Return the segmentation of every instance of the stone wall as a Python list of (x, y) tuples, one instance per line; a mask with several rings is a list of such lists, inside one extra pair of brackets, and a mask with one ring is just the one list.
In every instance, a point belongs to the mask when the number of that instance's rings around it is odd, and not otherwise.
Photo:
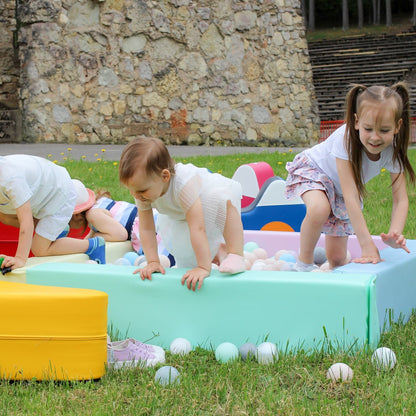
[(317, 140), (319, 129), (318, 109), (314, 96), (312, 73), (301, 15), (299, 0), (194, 0), (19, 0), (17, 12), (20, 26), (18, 39), (21, 85), (20, 97), (23, 120), (23, 138), (29, 141), (83, 143), (124, 143), (136, 135), (143, 134), (160, 137), (170, 144), (282, 145), (288, 146), (309, 144)]
[(1, 12), (0, 17), (0, 142), (8, 142), (13, 141), (16, 136), (20, 136), (21, 132), (21, 125), (18, 96), (19, 66), (14, 40), (14, 36), (16, 32), (15, 7), (15, 0), (0, 0), (0, 8)]

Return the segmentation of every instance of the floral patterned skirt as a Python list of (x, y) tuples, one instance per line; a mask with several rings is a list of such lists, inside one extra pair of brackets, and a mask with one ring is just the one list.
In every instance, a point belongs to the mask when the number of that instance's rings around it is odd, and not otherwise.
[(354, 234), (352, 226), (348, 216), (343, 196), (336, 193), (334, 185), (330, 178), (323, 172), (314, 166), (308, 157), (302, 152), (297, 155), (292, 162), (286, 163), (286, 168), (288, 172), (288, 176), (286, 180), (286, 184), (285, 195), (287, 199), (292, 199), (303, 194), (305, 192), (311, 190), (320, 190), (324, 191), (329, 201), (331, 208), (331, 213), (324, 225), (322, 230), (325, 234), (333, 236), (346, 236)]

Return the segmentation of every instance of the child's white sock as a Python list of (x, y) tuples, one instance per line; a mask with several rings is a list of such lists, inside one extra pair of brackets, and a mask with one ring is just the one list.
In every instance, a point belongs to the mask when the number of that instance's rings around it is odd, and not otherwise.
[(308, 263), (301, 262), (298, 258), (294, 267), (294, 271), (303, 272), (309, 272), (318, 268), (318, 266), (313, 263), (308, 264)]
[(95, 261), (100, 264), (104, 264), (106, 263), (105, 254), (105, 241), (103, 237), (96, 237), (89, 239), (89, 246), (86, 252), (86, 253), (90, 258), (90, 259)]

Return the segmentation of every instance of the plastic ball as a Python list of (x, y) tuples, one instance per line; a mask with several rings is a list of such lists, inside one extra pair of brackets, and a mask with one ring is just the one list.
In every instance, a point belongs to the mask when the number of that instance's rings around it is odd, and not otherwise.
[(326, 252), (325, 248), (321, 247), (315, 247), (313, 255), (314, 255), (314, 263), (318, 265), (321, 265), (326, 262), (327, 258), (326, 256)]
[(98, 264), (95, 260), (89, 259), (84, 262), (87, 264)]
[(347, 381), (351, 381), (353, 377), (353, 371), (347, 364), (341, 363), (335, 363), (328, 369), (327, 374), (327, 379), (330, 379), (335, 382), (340, 381), (346, 382)]
[(266, 263), (262, 260), (257, 259), (252, 265), (250, 270), (255, 271), (260, 271), (264, 270)]
[(239, 353), (243, 361), (245, 361), (251, 358), (255, 358), (257, 349), (257, 347), (255, 344), (251, 343), (246, 343), (242, 345), (241, 345), (239, 349)]
[(296, 257), (289, 253), (282, 253), (284, 254), (280, 255), (279, 260), (292, 263), (296, 263)]
[(227, 342), (223, 343), (222, 343), (216, 348), (215, 353), (216, 360), (222, 363), (225, 363), (229, 361), (236, 360), (238, 357), (239, 353), (238, 349), (234, 344)]
[(397, 362), (395, 353), (390, 349), (386, 347), (380, 347), (375, 350), (372, 356), (371, 360), (373, 364), (379, 370), (389, 370), (393, 368)]
[(257, 258), (258, 259), (267, 259), (268, 255), (266, 250), (264, 249), (259, 247), (259, 248), (254, 249), (252, 252)]
[(275, 344), (270, 342), (263, 342), (257, 347), (256, 354), (257, 359), (258, 363), (263, 364), (270, 364), (278, 360), (278, 355), (277, 348)]
[(257, 248), (259, 248), (258, 244), (254, 242), (248, 242), (244, 244), (244, 251), (251, 252)]
[(140, 255), (135, 259), (134, 264), (136, 266), (141, 266), (146, 260), (146, 259), (144, 255)]
[(160, 254), (159, 256), (159, 260), (161, 265), (166, 268), (170, 268), (170, 259), (165, 255)]
[(276, 260), (280, 260), (279, 259), (282, 254), (286, 254), (290, 252), (287, 250), (280, 250), (276, 252), (274, 256)]
[(122, 257), (115, 260), (113, 264), (121, 266), (130, 266), (131, 264), (126, 258)]
[(213, 263), (211, 265), (211, 269), (214, 270), (218, 270), (219, 268), (219, 266), (217, 264)]
[(280, 270), (283, 271), (293, 271), (295, 263), (287, 262), (283, 260), (279, 260), (281, 261)]
[(331, 272), (331, 270), (330, 266), (328, 262), (323, 263), (320, 267), (320, 271), (323, 272)]
[(183, 338), (175, 338), (170, 345), (170, 351), (172, 354), (185, 355), (189, 353), (192, 349), (192, 345), (191, 344), (187, 339)]
[(252, 252), (246, 252), (248, 251), (244, 252), (244, 258), (250, 262), (252, 264), (257, 258), (257, 256)]
[(178, 384), (180, 380), (180, 375), (177, 369), (171, 366), (164, 366), (157, 370), (157, 371), (155, 375), (155, 380), (160, 384), (164, 386), (171, 384)]
[(136, 252), (130, 251), (132, 252), (128, 252), (123, 255), (123, 258), (127, 259), (129, 261), (130, 265), (134, 265), (135, 261), (139, 256)]

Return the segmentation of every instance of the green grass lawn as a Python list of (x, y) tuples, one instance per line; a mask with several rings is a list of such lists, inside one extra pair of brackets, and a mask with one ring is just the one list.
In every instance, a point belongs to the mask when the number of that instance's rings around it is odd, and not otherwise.
[[(0, 411), (2, 415), (238, 415), (416, 415), (416, 314), (408, 322), (395, 324), (390, 332), (382, 334), (380, 345), (388, 346), (396, 352), (398, 363), (393, 370), (386, 372), (377, 371), (371, 363), (371, 351), (366, 349), (351, 353), (335, 349), (324, 352), (320, 351), (306, 352), (301, 350), (287, 354), (281, 353), (278, 361), (271, 365), (261, 365), (254, 361), (220, 364), (215, 359), (214, 352), (197, 347), (188, 355), (183, 357), (166, 354), (167, 364), (177, 367), (181, 377), (179, 385), (162, 387), (153, 380), (157, 369), (135, 369), (109, 373), (100, 380), (92, 382), (0, 382)], [(104, 160), (93, 163), (69, 159), (64, 165), (69, 171), (72, 177), (81, 179), (91, 189), (108, 189), (115, 199), (132, 200), (127, 191), (118, 184), (118, 163)], [(294, 157), (293, 152), (277, 153), (247, 154), (213, 157), (196, 157), (176, 160), (195, 164), (230, 177), (241, 164), (257, 161), (266, 161), (272, 166), (276, 175), (286, 178), (285, 163)], [(391, 194), (388, 174), (383, 173), (368, 184), (369, 195), (365, 202), (365, 216), (372, 235), (388, 230), (391, 211)], [(326, 371), (335, 362), (345, 362), (354, 370), (354, 379), (349, 383), (333, 383), (326, 379)], [(405, 233), (408, 238), (416, 238), (414, 205), (415, 190), (409, 188), (411, 207)], [(409, 153), (413, 166), (416, 166), (416, 150), (411, 149)], [(153, 319), (150, 310), (148, 315), (139, 319)]]

